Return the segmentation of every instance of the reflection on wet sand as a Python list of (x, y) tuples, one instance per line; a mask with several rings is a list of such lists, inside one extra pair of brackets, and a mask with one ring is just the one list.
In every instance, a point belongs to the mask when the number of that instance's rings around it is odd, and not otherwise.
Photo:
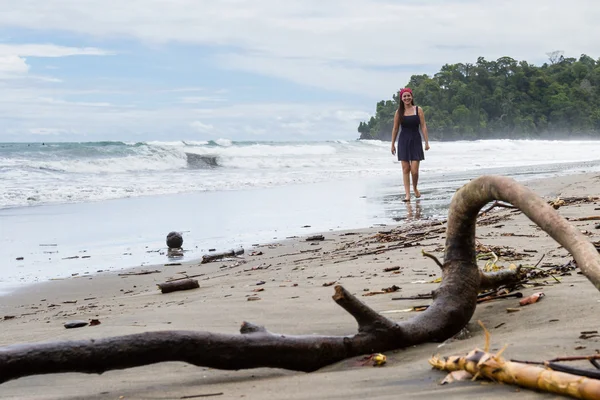
[(421, 201), (416, 199), (415, 204), (415, 208), (413, 213), (413, 207), (411, 203), (411, 202), (404, 203), (406, 204), (406, 220), (411, 221), (416, 220), (420, 220), (421, 218)]

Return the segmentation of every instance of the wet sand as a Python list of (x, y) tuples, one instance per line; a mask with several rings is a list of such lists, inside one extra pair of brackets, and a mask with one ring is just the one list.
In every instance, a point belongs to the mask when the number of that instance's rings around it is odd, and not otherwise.
[[(375, 310), (394, 320), (406, 320), (416, 312), (397, 312), (414, 306), (430, 304), (431, 300), (391, 300), (400, 296), (413, 296), (433, 290), (438, 284), (429, 282), (440, 276), (439, 269), (431, 260), (420, 255), (423, 249), (442, 258), (445, 235), (441, 232), (422, 238), (409, 247), (386, 251), (379, 232), (389, 236), (395, 225), (347, 231), (323, 232), (324, 241), (308, 242), (305, 237), (247, 248), (244, 256), (205, 264), (167, 260), (162, 264), (134, 269), (130, 272), (161, 271), (146, 275), (120, 275), (112, 273), (76, 277), (33, 285), (0, 298), (0, 346), (18, 343), (93, 338), (160, 330), (197, 330), (237, 334), (241, 322), (247, 321), (262, 325), (272, 332), (292, 334), (350, 335), (356, 332), (356, 321), (331, 299), (334, 290), (330, 283), (341, 284)], [(441, 386), (445, 373), (431, 369), (427, 361), (432, 354), (459, 355), (484, 344), (484, 333), (475, 321), (481, 320), (491, 332), (493, 351), (508, 345), (505, 358), (540, 360), (569, 355), (585, 355), (600, 352), (600, 337), (580, 339), (581, 332), (600, 330), (595, 316), (600, 312), (600, 294), (585, 277), (576, 270), (556, 283), (550, 277), (542, 287), (521, 289), (525, 296), (541, 290), (546, 296), (539, 302), (522, 308), (519, 312), (507, 313), (506, 308), (518, 308), (518, 300), (509, 298), (480, 304), (467, 328), (467, 337), (387, 352), (388, 363), (380, 368), (361, 365), (360, 358), (349, 359), (312, 373), (267, 369), (224, 371), (198, 367), (179, 362), (164, 363), (95, 375), (72, 373), (26, 377), (0, 385), (0, 399), (179, 399), (188, 396), (213, 395), (199, 398), (234, 399), (342, 399), (426, 399), (441, 396), (457, 399), (501, 398), (548, 399), (557, 397), (505, 385), (476, 382), (462, 382)], [(521, 255), (521, 259), (499, 259), (499, 264), (535, 265), (544, 254), (541, 266), (563, 266), (573, 258), (523, 215), (512, 210), (501, 209), (492, 214), (502, 218), (495, 223), (478, 226), (477, 239), (483, 245), (508, 246)], [(545, 198), (600, 195), (600, 175), (596, 173), (533, 181), (527, 185)], [(197, 275), (200, 289), (161, 294), (156, 285), (181, 275)], [(562, 206), (558, 212), (569, 219), (600, 215), (600, 201)], [(587, 234), (592, 242), (600, 241), (599, 221), (571, 222)], [(65, 330), (64, 321), (100, 319), (101, 325)], [(366, 296), (362, 295), (394, 286), (401, 287), (397, 292)], [(384, 272), (389, 267), (399, 267), (398, 271)], [(261, 300), (249, 301), (250, 296), (258, 296)]]

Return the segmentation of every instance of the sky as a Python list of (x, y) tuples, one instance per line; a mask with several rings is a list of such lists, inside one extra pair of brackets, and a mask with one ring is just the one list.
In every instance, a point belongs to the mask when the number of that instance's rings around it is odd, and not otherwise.
[(0, 142), (199, 140), (355, 140), (358, 136), (357, 125), (374, 114), (377, 101), (389, 99), (416, 74), (434, 74), (446, 63), (475, 62), (480, 55), (489, 60), (507, 56), (539, 65), (546, 61), (548, 51), (561, 50), (567, 58), (587, 54), (597, 60), (600, 56), (600, 4), (595, 0), (556, 1), (552, 0), (418, 0), (117, 0), (0, 0)]

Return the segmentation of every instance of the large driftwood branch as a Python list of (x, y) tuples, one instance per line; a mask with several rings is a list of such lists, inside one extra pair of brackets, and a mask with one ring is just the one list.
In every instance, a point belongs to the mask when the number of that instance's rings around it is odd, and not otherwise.
[(484, 205), (493, 200), (501, 200), (512, 204), (519, 209), (531, 220), (571, 253), (583, 274), (600, 290), (600, 256), (592, 243), (588, 241), (586, 237), (561, 216), (549, 205), (529, 189), (509, 178), (496, 176), (483, 176), (472, 181), (459, 189), (453, 198), (449, 211), (445, 258), (453, 260), (464, 260), (475, 261), (475, 227), (476, 221), (473, 217)]
[(101, 373), (108, 370), (127, 368), (167, 361), (184, 361), (195, 365), (229, 370), (262, 367), (271, 367), (302, 371), (312, 371), (349, 357), (375, 352), (382, 352), (427, 342), (444, 340), (459, 332), (468, 322), (474, 313), (480, 289), (503, 284), (515, 279), (513, 274), (497, 275), (481, 274), (476, 264), (475, 243), (475, 230), (477, 214), (484, 205), (493, 200), (507, 201), (520, 209), (573, 255), (583, 273), (600, 289), (600, 256), (593, 245), (533, 192), (512, 180), (504, 177), (485, 176), (472, 181), (456, 192), (449, 210), (446, 246), (441, 285), (432, 293), (433, 303), (426, 311), (407, 321), (397, 323), (380, 315), (338, 285), (335, 289), (334, 301), (352, 315), (358, 323), (358, 333), (352, 336), (293, 336), (270, 333), (266, 329), (247, 323), (243, 324), (240, 335), (187, 331), (161, 331), (89, 340), (14, 345), (0, 348), (0, 383), (28, 375), (67, 372)]

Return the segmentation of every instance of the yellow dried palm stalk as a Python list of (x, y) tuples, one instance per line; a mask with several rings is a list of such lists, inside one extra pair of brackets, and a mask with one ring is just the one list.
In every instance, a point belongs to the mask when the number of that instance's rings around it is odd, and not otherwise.
[(461, 370), (467, 371), (476, 378), (480, 377), (495, 381), (519, 386), (532, 389), (570, 396), (578, 399), (591, 400), (600, 399), (600, 380), (593, 379), (567, 373), (554, 371), (540, 366), (504, 360), (501, 356), (507, 346), (495, 354), (489, 353), (491, 335), (482, 322), (477, 323), (483, 328), (485, 336), (485, 351), (475, 349), (464, 357), (453, 356), (446, 358), (432, 357), (429, 361), (434, 368), (450, 372)]
[(507, 361), (498, 355), (475, 349), (464, 357), (455, 356), (446, 358), (432, 357), (429, 361), (434, 368), (451, 372), (451, 371), (464, 370), (477, 377), (536, 390), (570, 396), (574, 398), (587, 400), (600, 399), (600, 380), (592, 379), (580, 376), (551, 370), (535, 365)]

